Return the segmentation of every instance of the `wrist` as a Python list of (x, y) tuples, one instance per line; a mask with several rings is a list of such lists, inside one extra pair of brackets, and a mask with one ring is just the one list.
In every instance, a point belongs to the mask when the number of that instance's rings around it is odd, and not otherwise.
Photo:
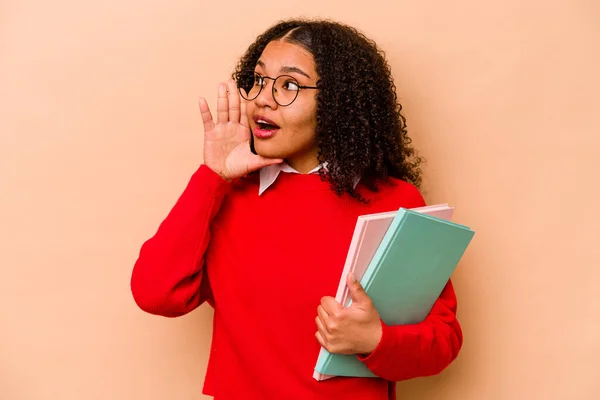
[(378, 324), (372, 329), (363, 352), (362, 351), (361, 355), (366, 356), (370, 355), (379, 345), (381, 341), (383, 335), (383, 331), (382, 326), (380, 320), (378, 320)]
[(205, 164), (211, 171), (217, 175), (222, 179), (227, 182), (231, 182), (231, 179), (224, 173), (215, 168), (214, 168), (208, 164)]

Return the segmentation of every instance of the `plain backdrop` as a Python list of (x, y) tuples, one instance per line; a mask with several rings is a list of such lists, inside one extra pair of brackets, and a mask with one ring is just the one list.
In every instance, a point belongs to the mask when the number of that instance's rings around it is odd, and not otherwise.
[(238, 57), (260, 32), (279, 19), (296, 16), (328, 17), (354, 25), (378, 42), (390, 61), (415, 145), (427, 160), (424, 193), (429, 204), (447, 202), (457, 207), (455, 218), (478, 232), (454, 276), (465, 340), (459, 359), (439, 376), (400, 383), (400, 399), (432, 400), (563, 399), (600, 399), (600, 285), (599, 182), (600, 4), (595, 0), (416, 1), (362, 2), (308, 0), (301, 2), (110, 0), (95, 2), (68, 0), (0, 0), (0, 398), (6, 400), (200, 399), (210, 341), (212, 311), (206, 304), (183, 318), (169, 319), (148, 315), (136, 308), (129, 290), (130, 273), (142, 242), (152, 235), (202, 160), (202, 128), (197, 107), (197, 96), (207, 96), (214, 111), (217, 84), (228, 77)]

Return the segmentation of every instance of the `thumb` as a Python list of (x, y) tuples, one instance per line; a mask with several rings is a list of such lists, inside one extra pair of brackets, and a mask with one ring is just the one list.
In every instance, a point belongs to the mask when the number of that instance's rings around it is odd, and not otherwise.
[(280, 163), (284, 161), (283, 159), (279, 158), (268, 158), (257, 155), (252, 154), (248, 162), (248, 170), (252, 171), (271, 165)]
[(352, 272), (347, 275), (347, 284), (352, 301), (352, 303), (361, 304), (368, 300), (369, 300), (368, 296), (359, 281), (356, 280)]
[(244, 153), (246, 153), (247, 159), (247, 165), (248, 173), (258, 169), (274, 164), (280, 163), (284, 161), (282, 158), (268, 158), (252, 153), (250, 149), (250, 140), (244, 142)]

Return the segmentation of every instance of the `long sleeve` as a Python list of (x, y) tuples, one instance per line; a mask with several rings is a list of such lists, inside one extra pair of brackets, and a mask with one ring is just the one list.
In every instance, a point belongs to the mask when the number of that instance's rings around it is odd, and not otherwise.
[(448, 282), (426, 319), (420, 323), (395, 326), (389, 326), (382, 322), (382, 337), (378, 346), (372, 353), (365, 357), (357, 356), (374, 374), (391, 381), (400, 381), (420, 377), (436, 375), (446, 368), (457, 356), (462, 346), (463, 334), (459, 323), (456, 317), (457, 301), (452, 282)]
[(218, 212), (224, 198), (230, 188), (230, 184), (204, 164), (193, 174), (188, 184), (174, 206), (159, 226), (155, 234), (142, 245), (131, 275), (131, 290), (136, 304), (143, 310), (149, 313), (169, 317), (176, 317), (188, 313), (210, 298), (210, 286), (203, 275), (204, 255), (210, 241), (210, 224)]

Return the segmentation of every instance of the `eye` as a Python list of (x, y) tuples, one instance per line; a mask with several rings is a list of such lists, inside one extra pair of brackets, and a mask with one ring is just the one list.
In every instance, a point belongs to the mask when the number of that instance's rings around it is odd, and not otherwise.
[(299, 90), (299, 86), (297, 82), (292, 80), (289, 80), (285, 81), (282, 87), (287, 90), (292, 91), (297, 91)]
[(265, 85), (265, 78), (258, 74), (255, 74), (254, 81), (254, 85), (257, 86), (261, 86), (261, 87)]

